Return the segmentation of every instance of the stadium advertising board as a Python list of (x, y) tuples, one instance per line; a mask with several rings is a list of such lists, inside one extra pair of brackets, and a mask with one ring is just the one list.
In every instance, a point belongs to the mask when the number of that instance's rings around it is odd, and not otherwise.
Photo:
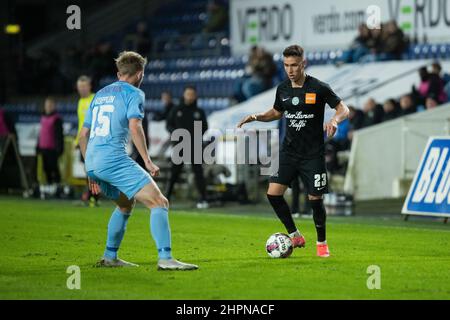
[(422, 41), (426, 38), (431, 43), (445, 42), (450, 40), (450, 2), (443, 0), (362, 0), (358, 1), (350, 0), (325, 0), (317, 1), (312, 5), (310, 1), (304, 0), (287, 0), (283, 1), (265, 0), (232, 0), (230, 8), (232, 49), (234, 54), (242, 54), (247, 52), (252, 45), (261, 45), (273, 52), (280, 52), (287, 44), (300, 43), (307, 49), (344, 48), (348, 47), (357, 34), (358, 24), (365, 23), (376, 25), (377, 20), (383, 22), (395, 20), (405, 33)]
[(303, 23), (299, 17), (302, 16), (302, 1), (282, 0), (284, 1), (262, 0), (252, 0), (238, 1), (232, 0), (230, 6), (230, 20), (232, 48), (234, 54), (245, 54), (254, 45), (261, 44), (267, 49), (274, 52), (295, 42), (302, 42), (303, 36), (301, 32)]
[(428, 142), (418, 168), (414, 179), (403, 207), (402, 213), (409, 215), (422, 215), (431, 216), (450, 217), (450, 147), (450, 137), (431, 137)]

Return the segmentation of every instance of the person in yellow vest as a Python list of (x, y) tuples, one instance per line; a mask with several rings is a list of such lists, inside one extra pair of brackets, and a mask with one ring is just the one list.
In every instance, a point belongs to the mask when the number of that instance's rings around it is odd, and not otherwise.
[[(79, 133), (83, 126), (86, 111), (88, 110), (93, 99), (95, 95), (92, 90), (91, 78), (85, 75), (83, 75), (78, 78), (76, 85), (78, 93), (80, 97), (78, 104), (77, 112), (78, 118), (78, 131), (77, 136), (74, 142), (75, 148), (79, 149), (79, 140), (78, 142)], [(89, 190), (83, 193), (82, 200), (87, 203), (91, 206), (97, 205), (98, 196), (91, 193)], [(80, 159), (84, 162), (83, 158), (80, 151)]]

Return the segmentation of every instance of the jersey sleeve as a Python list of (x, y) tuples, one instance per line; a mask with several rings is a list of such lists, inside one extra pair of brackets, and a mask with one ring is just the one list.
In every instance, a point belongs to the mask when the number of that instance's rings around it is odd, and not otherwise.
[(329, 85), (324, 83), (323, 86), (323, 94), (324, 100), (332, 109), (336, 108), (338, 104), (343, 100), (338, 96), (336, 94), (331, 88)]
[(281, 101), (279, 91), (279, 86), (276, 91), (275, 99), (273, 107), (276, 110), (280, 112), (284, 112), (284, 110)]
[(128, 104), (127, 113), (127, 119), (137, 118), (138, 119), (143, 119), (144, 117), (144, 106), (145, 96), (143, 92), (137, 91), (131, 94)]

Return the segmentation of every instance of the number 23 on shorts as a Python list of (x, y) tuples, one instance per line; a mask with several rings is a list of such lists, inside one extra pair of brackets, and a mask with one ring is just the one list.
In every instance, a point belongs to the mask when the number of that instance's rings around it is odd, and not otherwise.
[(323, 187), (325, 187), (327, 184), (327, 177), (326, 173), (322, 173), (324, 174), (315, 174), (314, 177), (314, 187), (318, 188)]

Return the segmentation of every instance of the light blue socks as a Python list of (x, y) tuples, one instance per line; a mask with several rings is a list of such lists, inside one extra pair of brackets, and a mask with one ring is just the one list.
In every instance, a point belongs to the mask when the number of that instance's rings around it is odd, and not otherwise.
[(117, 252), (119, 248), (125, 232), (126, 228), (127, 222), (131, 214), (123, 214), (117, 207), (113, 212), (110, 219), (108, 226), (107, 240), (106, 249), (103, 257), (110, 259), (117, 259)]
[(156, 244), (158, 251), (158, 255), (160, 259), (171, 259), (171, 235), (168, 217), (168, 208), (151, 208), (150, 223), (150, 227), (152, 236)]

